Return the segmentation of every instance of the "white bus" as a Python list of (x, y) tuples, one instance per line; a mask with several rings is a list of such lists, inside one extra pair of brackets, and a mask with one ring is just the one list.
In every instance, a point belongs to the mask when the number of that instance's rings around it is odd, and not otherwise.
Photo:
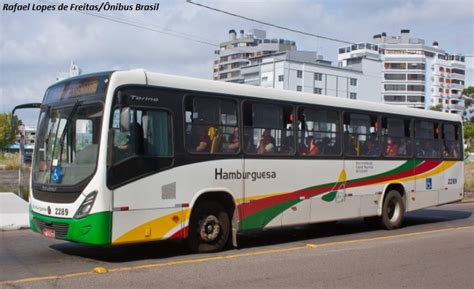
[(231, 244), (236, 245), (238, 232), (363, 217), (369, 222), (390, 229), (401, 227), (404, 212), (459, 201), (463, 196), (463, 173), (462, 122), (458, 115), (303, 93), (166, 75), (137, 70), (100, 73), (68, 79), (48, 87), (41, 106), (30, 188), (30, 222), (32, 230), (48, 237), (97, 245), (112, 245), (172, 239), (186, 239), (194, 252), (218, 251)]

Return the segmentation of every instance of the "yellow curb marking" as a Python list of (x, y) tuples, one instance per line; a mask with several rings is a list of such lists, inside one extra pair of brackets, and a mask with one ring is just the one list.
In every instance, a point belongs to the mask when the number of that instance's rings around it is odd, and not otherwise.
[[(418, 232), (395, 235), (370, 238), (366, 238), (343, 241), (338, 241), (319, 244), (307, 244), (303, 246), (265, 250), (240, 254), (226, 255), (194, 259), (186, 259), (182, 260), (159, 263), (141, 265), (126, 267), (121, 267), (107, 270), (105, 267), (96, 267), (93, 271), (68, 274), (26, 278), (13, 280), (0, 281), (0, 285), (5, 284), (14, 284), (38, 281), (55, 280), (71, 278), (92, 275), (97, 275), (97, 273), (114, 272), (123, 272), (135, 270), (166, 267), (181, 265), (202, 263), (222, 260), (264, 255), (288, 252), (311, 248), (318, 248), (349, 244), (362, 243), (370, 241), (383, 240), (422, 235), (474, 228), (474, 226), (464, 226), (462, 227), (458, 227), (441, 229)], [(106, 272), (99, 272), (103, 269)]]

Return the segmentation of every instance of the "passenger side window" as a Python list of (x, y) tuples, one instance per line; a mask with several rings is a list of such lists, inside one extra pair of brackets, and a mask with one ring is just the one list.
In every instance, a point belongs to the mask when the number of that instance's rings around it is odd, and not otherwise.
[(410, 120), (406, 119), (387, 117), (382, 117), (382, 144), (383, 155), (389, 157), (408, 157), (412, 155), (412, 145), (410, 129)]
[(186, 147), (189, 152), (198, 153), (238, 153), (240, 150), (240, 144), (237, 115), (237, 103), (232, 100), (226, 100), (217, 98), (195, 97), (187, 97), (185, 105), (186, 139)]
[(329, 155), (339, 155), (341, 151), (340, 141), (339, 112), (325, 109), (319, 109), (299, 108), (298, 113), (298, 154), (306, 156)]
[(443, 157), (450, 159), (459, 159), (462, 155), (462, 150), (461, 133), (459, 125), (449, 124), (443, 124), (442, 136), (443, 142)]
[(243, 109), (244, 135), (244, 148), (247, 153), (254, 154), (274, 154), (289, 155), (294, 154), (295, 150), (294, 146), (293, 121), (293, 110), (291, 106), (285, 105), (279, 105), (264, 103), (245, 102)]
[(373, 115), (354, 113), (344, 113), (344, 129), (345, 153), (347, 156), (370, 157), (375, 157), (380, 156), (380, 147), (378, 133), (378, 125), (377, 116)]
[(119, 120), (120, 118), (120, 110), (115, 108), (114, 113), (112, 126), (114, 130), (114, 135), (112, 157), (113, 163), (136, 156), (168, 157), (172, 156), (172, 141), (171, 118), (168, 111), (155, 109), (142, 109), (130, 108), (129, 112), (130, 122), (129, 131), (124, 132), (120, 130)]
[(439, 139), (439, 127), (438, 123), (427, 121), (415, 121), (415, 138), (416, 158), (440, 158), (441, 154), (440, 152)]

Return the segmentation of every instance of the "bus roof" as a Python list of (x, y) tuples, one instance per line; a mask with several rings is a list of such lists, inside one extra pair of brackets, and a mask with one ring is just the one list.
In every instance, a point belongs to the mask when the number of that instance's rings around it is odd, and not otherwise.
[[(147, 85), (173, 88), (214, 93), (219, 94), (226, 94), (266, 99), (313, 104), (332, 107), (345, 108), (377, 112), (382, 112), (407, 116), (416, 116), (424, 118), (439, 119), (450, 121), (461, 122), (463, 118), (456, 114), (451, 114), (434, 111), (387, 104), (341, 98), (332, 96), (318, 95), (309, 93), (299, 92), (241, 84), (201, 79), (150, 72), (142, 70), (131, 70), (129, 71), (118, 71), (113, 73), (128, 73), (133, 74), (140, 73), (144, 73), (146, 77)], [(125, 74), (120, 76), (126, 78)]]

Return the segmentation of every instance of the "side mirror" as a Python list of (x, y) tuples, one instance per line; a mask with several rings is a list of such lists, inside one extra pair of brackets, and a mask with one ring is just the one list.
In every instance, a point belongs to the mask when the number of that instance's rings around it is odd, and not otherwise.
[(128, 107), (122, 107), (120, 110), (120, 131), (122, 132), (126, 132), (130, 131), (130, 108)]

